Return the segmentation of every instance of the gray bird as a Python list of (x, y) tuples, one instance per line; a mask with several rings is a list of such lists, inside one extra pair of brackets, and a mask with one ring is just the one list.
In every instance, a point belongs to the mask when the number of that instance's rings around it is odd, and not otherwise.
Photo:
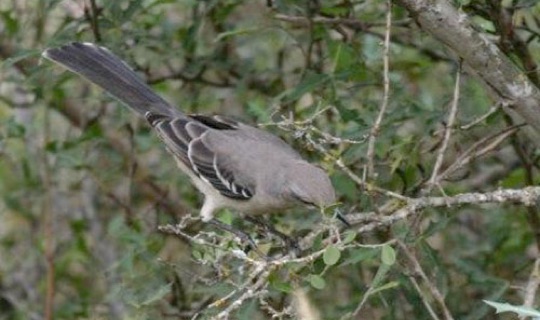
[(43, 52), (43, 56), (82, 76), (107, 91), (134, 111), (147, 119), (176, 161), (179, 168), (189, 176), (198, 190), (204, 194), (204, 203), (200, 213), (202, 220), (206, 222), (212, 220), (217, 209), (228, 208), (248, 214), (271, 213), (300, 204), (322, 208), (332, 205), (336, 202), (335, 191), (327, 174), (321, 168), (306, 161), (285, 142), (273, 134), (225, 117), (219, 116), (187, 115), (173, 107), (150, 88), (127, 64), (105, 48), (89, 43), (72, 43), (61, 47), (48, 49)]

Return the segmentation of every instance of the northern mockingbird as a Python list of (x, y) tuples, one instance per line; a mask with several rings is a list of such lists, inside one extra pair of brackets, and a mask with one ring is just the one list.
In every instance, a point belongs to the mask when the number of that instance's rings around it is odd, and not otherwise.
[(269, 213), (292, 207), (299, 204), (318, 207), (326, 207), (336, 203), (335, 191), (327, 174), (321, 168), (306, 161), (286, 143), (275, 135), (237, 121), (221, 116), (187, 115), (173, 107), (156, 93), (123, 61), (107, 49), (90, 43), (72, 43), (61, 47), (48, 49), (43, 52), (44, 57), (57, 63), (104, 89), (147, 120), (165, 144), (168, 151), (174, 156), (179, 168), (189, 176), (195, 185), (204, 195), (204, 202), (200, 214), (203, 221), (207, 222), (212, 219), (215, 211), (222, 208), (228, 208), (248, 214)]

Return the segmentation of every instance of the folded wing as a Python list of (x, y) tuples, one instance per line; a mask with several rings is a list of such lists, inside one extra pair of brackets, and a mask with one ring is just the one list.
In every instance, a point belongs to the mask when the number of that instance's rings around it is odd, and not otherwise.
[(178, 157), (178, 159), (196, 175), (204, 181), (210, 184), (224, 196), (230, 198), (238, 200), (248, 200), (252, 198), (255, 192), (253, 185), (249, 183), (237, 181), (233, 168), (226, 166), (229, 162), (226, 154), (216, 152), (208, 142), (208, 135), (223, 130), (237, 130), (237, 122), (218, 116), (210, 117), (198, 115), (177, 118), (165, 115), (148, 112), (146, 118), (165, 143), (169, 151)]

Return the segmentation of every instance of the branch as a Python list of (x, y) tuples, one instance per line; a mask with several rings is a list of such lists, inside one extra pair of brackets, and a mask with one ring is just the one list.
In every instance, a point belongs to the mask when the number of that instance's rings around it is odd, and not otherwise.
[(380, 130), (381, 123), (387, 108), (388, 104), (390, 88), (389, 69), (389, 57), (390, 35), (392, 20), (392, 4), (390, 0), (387, 4), (386, 27), (383, 56), (383, 82), (384, 86), (383, 93), (383, 97), (379, 113), (373, 126), (370, 132), (370, 137), (368, 143), (367, 156), (367, 177), (373, 178), (375, 173), (374, 168), (375, 142)]
[(441, 147), (438, 152), (436, 160), (432, 173), (431, 177), (428, 183), (427, 190), (428, 194), (434, 186), (439, 184), (440, 180), (438, 174), (443, 162), (446, 151), (453, 131), (453, 127), (456, 119), (458, 108), (460, 92), (461, 67), (462, 65), (460, 60), (456, 74), (456, 78), (453, 99), (447, 121), (445, 127), (444, 136), (443, 141)]
[(419, 296), (427, 311), (430, 315), (432, 319), (437, 320), (439, 320), (439, 318), (433, 309), (430, 304), (430, 301), (428, 301), (428, 297), (426, 297), (415, 278), (413, 275), (407, 275), (408, 278), (414, 288), (418, 293)]
[(499, 102), (494, 105), (484, 114), (472, 120), (472, 121), (465, 125), (461, 125), (460, 128), (462, 130), (468, 130), (474, 127), (488, 118), (492, 115), (498, 112), (501, 108), (502, 107), (509, 107), (503, 103)]
[(526, 206), (534, 206), (540, 198), (540, 187), (527, 187), (522, 189), (503, 189), (491, 192), (483, 193), (466, 193), (453, 196), (439, 197), (424, 197), (413, 199), (412, 198), (402, 207), (385, 216), (381, 216), (373, 212), (347, 215), (347, 218), (351, 224), (363, 224), (355, 230), (358, 233), (366, 233), (382, 227), (386, 227), (418, 213), (427, 208), (442, 207), (449, 207), (465, 205), (475, 205), (487, 203), (511, 203), (520, 204)]
[(518, 132), (520, 127), (524, 125), (516, 125), (503, 129), (502, 131), (492, 135), (490, 135), (481, 139), (475, 143), (461, 154), (459, 156), (451, 165), (439, 175), (439, 180), (445, 179), (452, 174), (452, 173), (466, 165), (472, 161), (488, 153), (495, 149), (503, 142), (509, 137)]
[(452, 320), (454, 319), (445, 303), (444, 298), (442, 294), (439, 290), (434, 283), (431, 282), (428, 276), (427, 276), (415, 255), (407, 246), (406, 244), (401, 241), (397, 241), (398, 245), (404, 253), (406, 258), (409, 262), (411, 271), (416, 275), (418, 275), (423, 281), (429, 290), (432, 296), (439, 305), (444, 315), (444, 318), (448, 320)]
[[(516, 114), (526, 122), (535, 128), (537, 132), (540, 131), (540, 113), (538, 109), (540, 102), (540, 91), (521, 70), (517, 68), (503, 52), (482, 33), (476, 30), (466, 13), (457, 10), (448, 0), (397, 0), (401, 5), (406, 8), (422, 29), (430, 33), (456, 53), (463, 61), (496, 96), (496, 100), (501, 100), (510, 102)], [(506, 113), (512, 113), (507, 108)]]
[(101, 42), (102, 36), (101, 38), (101, 33), (99, 27), (98, 18), (100, 13), (100, 9), (98, 7), (96, 3), (96, 0), (89, 0), (90, 4), (89, 9), (84, 3), (84, 13), (87, 20), (89, 21), (94, 38), (95, 42)]
[(534, 307), (535, 298), (539, 287), (540, 287), (540, 258), (537, 258), (534, 264), (530, 275), (529, 280), (525, 289), (525, 296), (523, 305), (526, 307)]
[[(360, 30), (365, 31), (373, 27), (382, 26), (382, 24), (374, 22), (368, 23), (357, 20), (359, 19), (341, 18), (335, 18), (319, 16), (311, 17), (311, 22), (314, 23), (332, 25), (341, 25), (346, 26), (352, 28), (356, 30)], [(308, 26), (310, 22), (309, 19), (303, 16), (294, 16), (282, 14), (274, 14), (274, 19), (298, 25), (303, 26)], [(406, 20), (398, 23), (398, 24), (403, 25), (409, 24), (410, 20)]]

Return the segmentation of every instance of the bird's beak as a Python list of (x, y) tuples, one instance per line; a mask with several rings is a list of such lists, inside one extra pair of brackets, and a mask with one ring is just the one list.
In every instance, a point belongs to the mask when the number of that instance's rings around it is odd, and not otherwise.
[(334, 212), (334, 214), (335, 218), (336, 218), (346, 225), (347, 228), (353, 227), (352, 226), (347, 220), (343, 214), (341, 212), (339, 208), (336, 208)]

